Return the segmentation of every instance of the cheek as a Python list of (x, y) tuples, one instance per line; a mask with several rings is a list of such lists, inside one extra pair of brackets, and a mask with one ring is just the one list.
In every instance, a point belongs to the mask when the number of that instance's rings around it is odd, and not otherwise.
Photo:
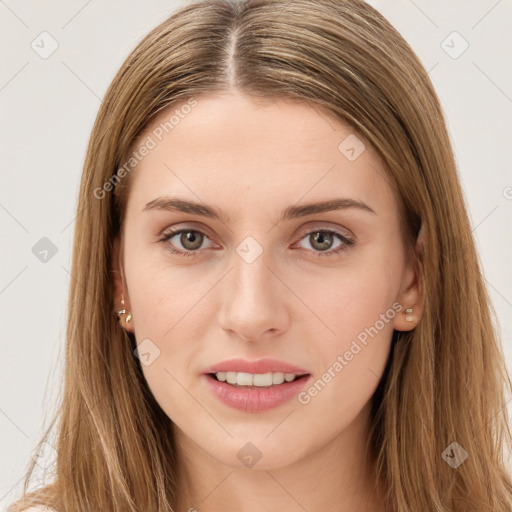
[[(395, 263), (390, 266), (388, 258), (376, 258), (371, 262), (363, 261), (338, 269), (332, 269), (328, 272), (308, 273), (294, 276), (293, 280), (302, 300), (316, 317), (317, 326), (332, 345), (341, 348), (360, 333), (380, 320), (382, 315), (388, 313), (388, 317), (394, 314), (394, 310), (389, 311), (396, 299), (400, 284), (401, 269), (399, 259), (395, 259)], [(384, 327), (379, 321), (378, 326), (389, 335), (392, 331), (392, 322), (386, 322)], [(304, 312), (309, 319), (309, 313), (303, 308)]]
[(357, 319), (358, 325), (351, 325), (352, 331), (360, 331), (353, 338), (342, 334), (333, 344), (323, 344), (321, 357), (323, 364), (316, 366), (319, 370), (309, 384), (297, 397), (298, 412), (309, 418), (321, 418), (316, 433), (319, 438), (329, 438), (346, 429), (369, 403), (382, 377), (389, 356), (392, 336), (392, 320), (387, 323), (383, 320), (378, 320), (379, 324), (367, 324), (367, 327), (360, 328), (365, 322)]
[(171, 262), (161, 246), (149, 248), (135, 248), (125, 262), (130, 300), (134, 316), (134, 321), (137, 337), (154, 337), (161, 340), (176, 339), (175, 331), (179, 330), (182, 324), (188, 324), (195, 314), (202, 296), (205, 292), (204, 288), (208, 282), (207, 276), (198, 275), (200, 270), (194, 271), (181, 266)]
[(191, 396), (186, 390), (192, 389), (196, 376), (190, 369), (194, 367), (193, 363), (198, 351), (198, 344), (194, 342), (202, 337), (198, 330), (202, 324), (197, 316), (201, 315), (201, 290), (195, 285), (188, 285), (177, 278), (177, 272), (164, 271), (159, 273), (155, 268), (139, 268), (137, 277), (133, 279), (133, 301), (130, 293), (134, 314), (136, 340), (139, 347), (143, 346), (150, 355), (150, 364), (145, 364), (141, 356), (142, 372), (155, 399), (170, 419), (183, 418), (183, 411), (189, 411), (197, 406)]
[[(353, 418), (371, 397), (380, 380), (389, 356), (394, 320), (397, 314), (395, 301), (399, 287), (400, 259), (394, 258), (394, 268), (385, 265), (390, 259), (376, 260), (372, 264), (356, 265), (332, 274), (329, 279), (313, 279), (309, 276), (304, 278), (303, 289), (308, 291), (302, 294), (304, 302), (314, 311), (316, 317), (306, 323), (317, 328), (308, 330), (308, 338), (315, 341), (315, 349), (320, 371), (311, 387), (307, 389), (300, 402), (320, 414), (331, 418), (335, 424), (341, 418)], [(318, 332), (326, 333), (319, 337)]]
[[(198, 324), (197, 315), (200, 311), (201, 290), (197, 282), (184, 279), (183, 274), (178, 268), (173, 269), (151, 259), (142, 252), (133, 251), (125, 262), (126, 275), (137, 345), (144, 375), (157, 401), (164, 396), (170, 394), (179, 394), (181, 389), (175, 380), (185, 385), (184, 379), (190, 378), (186, 371), (193, 356), (194, 345), (189, 341), (195, 337), (193, 330)], [(150, 355), (146, 358), (141, 356), (141, 351)]]

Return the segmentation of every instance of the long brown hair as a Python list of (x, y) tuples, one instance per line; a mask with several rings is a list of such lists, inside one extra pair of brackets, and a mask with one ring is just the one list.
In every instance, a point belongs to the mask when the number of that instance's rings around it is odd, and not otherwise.
[[(383, 159), (404, 214), (404, 237), (410, 246), (423, 223), (426, 238), (419, 260), (425, 310), (415, 330), (394, 333), (388, 365), (372, 400), (371, 433), (367, 447), (386, 490), (386, 507), (398, 511), (509, 512), (512, 508), (512, 482), (503, 462), (504, 448), (511, 445), (505, 394), (511, 387), (475, 245), (440, 104), (425, 69), (404, 39), (375, 9), (359, 0), (199, 0), (184, 6), (148, 34), (124, 62), (104, 97), (90, 138), (81, 181), (75, 229), (67, 331), (64, 390), (59, 410), (42, 443), (58, 419), (57, 462), (53, 482), (32, 493), (27, 493), (34, 460), (27, 471), (24, 496), (9, 508), (14, 512), (39, 502), (60, 511), (169, 511), (176, 502), (177, 464), (169, 419), (154, 400), (133, 351), (136, 339), (121, 328), (115, 314), (112, 268), (113, 242), (122, 232), (131, 173), (119, 173), (139, 135), (163, 108), (211, 93), (236, 90), (256, 98), (289, 98), (305, 102), (347, 123), (373, 145)], [(468, 456), (457, 468), (447, 462), (464, 452)]]

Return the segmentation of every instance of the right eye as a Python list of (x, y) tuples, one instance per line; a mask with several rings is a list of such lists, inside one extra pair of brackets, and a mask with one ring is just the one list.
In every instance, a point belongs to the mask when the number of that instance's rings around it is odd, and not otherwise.
[[(163, 243), (167, 249), (172, 253), (184, 256), (195, 256), (195, 254), (202, 245), (205, 238), (208, 238), (206, 234), (199, 230), (186, 228), (182, 228), (178, 229), (173, 229), (165, 231), (159, 241)], [(177, 239), (183, 249), (176, 249), (172, 246), (175, 244), (168, 243), (176, 236), (180, 235)]]

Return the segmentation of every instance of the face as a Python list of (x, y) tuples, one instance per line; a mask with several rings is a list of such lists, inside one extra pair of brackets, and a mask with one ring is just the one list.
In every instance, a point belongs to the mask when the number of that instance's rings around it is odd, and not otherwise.
[[(172, 420), (175, 434), (182, 442), (199, 447), (214, 458), (232, 466), (247, 465), (246, 456), (261, 454), (260, 469), (284, 466), (314, 453), (334, 439), (347, 434), (368, 410), (369, 401), (378, 384), (388, 358), (393, 330), (410, 330), (416, 323), (406, 320), (402, 309), (413, 306), (415, 316), (421, 306), (414, 266), (401, 238), (398, 204), (377, 153), (352, 128), (305, 104), (287, 100), (260, 103), (236, 94), (198, 97), (193, 108), (174, 107), (162, 112), (141, 137), (139, 147), (150, 147), (134, 170), (123, 233), (124, 253), (122, 261), (124, 287), (117, 278), (118, 302), (124, 292), (126, 308), (134, 316), (127, 326), (136, 336), (144, 375), (157, 402)], [(171, 130), (161, 128), (177, 108), (181, 113)], [(312, 204), (340, 200), (335, 208), (305, 208)], [(237, 378), (236, 384), (216, 380)], [(288, 373), (296, 376), (279, 384)], [(221, 371), (217, 378), (208, 374)], [(185, 203), (196, 203), (196, 210)]]

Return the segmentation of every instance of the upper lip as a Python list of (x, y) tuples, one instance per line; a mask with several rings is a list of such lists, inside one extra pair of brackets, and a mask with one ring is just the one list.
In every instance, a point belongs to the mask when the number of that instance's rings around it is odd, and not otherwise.
[(277, 373), (277, 372), (294, 374), (297, 375), (305, 375), (309, 374), (307, 371), (296, 366), (278, 360), (266, 358), (252, 361), (236, 358), (220, 362), (205, 369), (203, 373), (206, 374), (221, 372), (242, 372), (254, 374)]

